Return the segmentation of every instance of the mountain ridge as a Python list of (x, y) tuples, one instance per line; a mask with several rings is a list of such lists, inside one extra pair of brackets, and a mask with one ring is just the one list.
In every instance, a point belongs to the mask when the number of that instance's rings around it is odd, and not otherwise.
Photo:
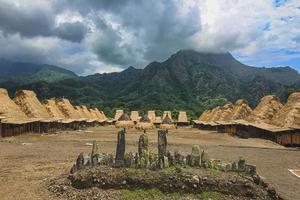
[(229, 102), (233, 102), (240, 98), (247, 99), (250, 103), (254, 107), (262, 96), (270, 94), (277, 94), (283, 101), (289, 92), (300, 88), (298, 84), (300, 77), (298, 73), (287, 68), (274, 69), (270, 68), (262, 69), (248, 66), (241, 63), (234, 58), (230, 53), (218, 54), (201, 53), (189, 50), (181, 50), (171, 56), (163, 62), (159, 62), (155, 61), (150, 63), (143, 69), (137, 69), (131, 66), (120, 72), (97, 74), (81, 77), (77, 77), (69, 78), (53, 82), (41, 81), (23, 84), (17, 83), (13, 84), (9, 82), (2, 83), (2, 87), (7, 87), (11, 95), (18, 89), (31, 89), (37, 92), (40, 99), (55, 97), (66, 97), (76, 104), (84, 104), (92, 106), (97, 106), (105, 111), (108, 115), (112, 115), (114, 109), (119, 108), (144, 111), (149, 110), (187, 110), (191, 116), (199, 115), (203, 110)]

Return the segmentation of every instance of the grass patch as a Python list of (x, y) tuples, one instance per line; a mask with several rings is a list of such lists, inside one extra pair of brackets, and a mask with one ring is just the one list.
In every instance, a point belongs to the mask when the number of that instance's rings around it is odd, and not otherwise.
[(120, 199), (123, 200), (130, 200), (151, 199), (156, 199), (169, 200), (167, 199), (174, 200), (179, 200), (183, 198), (191, 199), (210, 200), (221, 200), (222, 198), (221, 194), (217, 192), (204, 192), (199, 194), (187, 193), (182, 194), (178, 192), (170, 193), (165, 193), (159, 190), (159, 189), (154, 188), (152, 189), (132, 189), (134, 190), (124, 189), (120, 190)]
[(154, 189), (137, 189), (131, 190), (125, 189), (121, 190), (120, 197), (120, 199), (124, 200), (143, 199), (180, 199), (180, 194), (175, 192), (176, 193), (164, 193), (157, 189), (153, 188)]
[(207, 200), (211, 199), (212, 200), (221, 200), (221, 196), (220, 193), (216, 192), (202, 192), (200, 195), (200, 199)]
[(219, 172), (217, 169), (213, 168), (209, 168), (210, 171), (213, 176), (218, 176)]

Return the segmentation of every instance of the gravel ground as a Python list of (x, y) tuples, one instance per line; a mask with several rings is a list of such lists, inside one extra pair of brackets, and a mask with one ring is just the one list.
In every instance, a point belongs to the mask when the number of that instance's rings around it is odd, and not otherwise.
[[(90, 144), (94, 139), (98, 142), (101, 152), (110, 153), (115, 151), (116, 143), (117, 129), (111, 126), (90, 128), (88, 131), (73, 131), (56, 134), (43, 135), (31, 134), (7, 138), (0, 138), (0, 195), (1, 199), (60, 199), (47, 190), (46, 185), (49, 179), (68, 173), (78, 154), (81, 152), (89, 153), (91, 148)], [(288, 169), (300, 169), (300, 153), (299, 149), (285, 148), (279, 145), (266, 140), (256, 139), (245, 139), (235, 138), (227, 135), (209, 131), (204, 131), (191, 128), (181, 128), (168, 133), (168, 150), (172, 151), (176, 149), (185, 154), (190, 153), (193, 144), (198, 144), (208, 151), (211, 158), (227, 160), (236, 160), (241, 156), (247, 159), (246, 161), (257, 166), (257, 172), (261, 176), (283, 197), (291, 200), (300, 199), (300, 179), (289, 172)], [(126, 136), (126, 151), (137, 152), (137, 147), (138, 138), (141, 133), (135, 130), (129, 130)], [(150, 149), (156, 153), (157, 141), (157, 130), (148, 131), (149, 137)], [(119, 191), (104, 191), (108, 194), (114, 194), (118, 200)]]

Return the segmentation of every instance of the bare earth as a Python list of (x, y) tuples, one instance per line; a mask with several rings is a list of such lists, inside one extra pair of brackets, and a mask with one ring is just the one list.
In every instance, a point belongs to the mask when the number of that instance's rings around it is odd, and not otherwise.
[[(25, 199), (59, 199), (48, 191), (45, 186), (48, 179), (55, 177), (64, 173), (68, 173), (78, 154), (81, 152), (89, 153), (91, 149), (90, 143), (94, 140), (98, 142), (101, 152), (110, 153), (115, 151), (116, 143), (117, 129), (111, 126), (90, 128), (86, 131), (73, 131), (56, 134), (42, 135), (32, 134), (0, 139), (0, 199), (6, 200)], [(247, 159), (246, 161), (257, 166), (258, 174), (265, 178), (268, 183), (275, 188), (283, 198), (293, 200), (300, 199), (300, 178), (298, 178), (288, 171), (288, 169), (300, 169), (300, 149), (285, 148), (277, 144), (266, 140), (256, 139), (245, 139), (235, 138), (227, 135), (209, 131), (204, 131), (191, 128), (181, 128), (168, 133), (169, 150), (172, 151), (177, 148), (181, 152), (186, 154), (190, 153), (192, 145), (198, 144), (208, 151), (211, 158), (227, 160), (236, 160), (241, 156)], [(141, 133), (133, 129), (128, 131), (126, 138), (126, 151), (136, 152), (138, 138)], [(150, 149), (156, 153), (157, 139), (157, 130), (148, 131), (149, 137)]]

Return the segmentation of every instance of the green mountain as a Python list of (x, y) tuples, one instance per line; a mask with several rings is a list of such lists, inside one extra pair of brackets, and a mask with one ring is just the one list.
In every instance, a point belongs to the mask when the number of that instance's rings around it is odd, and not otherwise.
[(124, 108), (130, 110), (140, 110), (145, 111), (150, 109), (161, 110), (170, 110), (174, 111), (183, 110), (187, 110), (191, 116), (198, 116), (203, 110), (227, 103), (228, 101), (233, 102), (240, 98), (244, 98), (248, 100), (252, 106), (256, 105), (261, 97), (270, 94), (276, 94), (284, 101), (288, 93), (299, 88), (300, 75), (294, 70), (288, 67), (276, 68), (259, 68), (247, 66), (239, 62), (229, 53), (220, 54), (206, 53), (201, 53), (191, 50), (181, 50), (163, 62), (152, 62), (143, 69), (137, 69), (130, 67), (123, 71), (118, 73), (114, 73), (96, 74), (84, 77), (78, 77), (52, 82), (39, 81), (34, 83), (26, 84), (12, 84), (9, 82), (2, 83), (2, 87), (7, 87), (11, 93), (20, 88), (31, 89), (36, 91), (41, 99), (52, 97), (67, 97), (74, 103), (78, 104), (82, 103), (93, 106), (98, 106), (111, 116), (115, 108)]
[(0, 60), (0, 82), (9, 81), (21, 83), (21, 84), (28, 83), (38, 82), (39, 81), (54, 82), (65, 79), (77, 77), (77, 75), (71, 71), (55, 66), (44, 64), (38, 64), (18, 62), (13, 62), (5, 60)]

